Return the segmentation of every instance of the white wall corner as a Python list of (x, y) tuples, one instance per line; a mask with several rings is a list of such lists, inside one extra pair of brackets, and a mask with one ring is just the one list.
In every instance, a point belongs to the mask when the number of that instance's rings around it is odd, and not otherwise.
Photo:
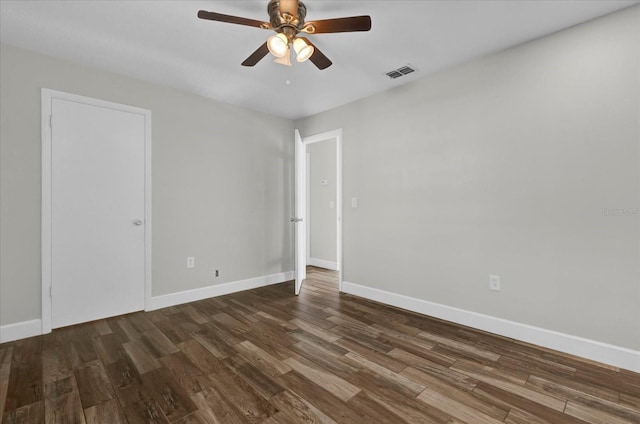
[(249, 279), (215, 285), (174, 293), (152, 297), (145, 307), (145, 311), (150, 311), (214, 297), (252, 289), (285, 282), (294, 279), (294, 271), (288, 271)]
[(436, 303), (386, 291), (350, 282), (343, 281), (342, 286), (343, 292), (385, 304), (445, 320), (477, 329), (570, 354), (640, 373), (640, 352), (630, 349), (580, 337), (503, 319)]
[(17, 323), (0, 326), (0, 343), (4, 343), (35, 336), (41, 335), (43, 331), (42, 326), (42, 319), (35, 319), (33, 320), (25, 321)]

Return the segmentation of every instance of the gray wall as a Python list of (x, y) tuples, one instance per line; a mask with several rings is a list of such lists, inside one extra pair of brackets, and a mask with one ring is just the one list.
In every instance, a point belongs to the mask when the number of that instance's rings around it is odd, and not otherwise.
[[(469, 63), (364, 100), (297, 121), (302, 134), (313, 134), (342, 127), (344, 143), (344, 199), (359, 197), (357, 210), (344, 203), (344, 280), (350, 282), (634, 349), (640, 349), (640, 219), (636, 212), (640, 205), (640, 43), (640, 8), (636, 7)], [(488, 290), (489, 274), (501, 275), (502, 291), (494, 292)], [(632, 208), (630, 216), (607, 216), (605, 209)]]
[[(344, 203), (344, 280), (638, 350), (640, 346), (640, 218), (603, 213), (604, 209), (640, 208), (640, 32), (640, 8), (636, 7), (443, 72), (382, 94), (296, 122), (304, 135), (343, 127), (344, 199), (358, 197), (358, 210)], [(153, 113), (153, 260), (154, 296), (292, 269), (290, 241), (292, 122), (3, 45), (0, 52), (0, 322), (1, 326), (40, 317), (40, 86), (151, 109)], [(502, 292), (488, 291), (488, 274), (502, 275)], [(197, 268), (185, 269), (185, 256), (196, 256)], [(219, 267), (223, 276), (213, 281), (211, 267)]]
[[(152, 113), (153, 131), (152, 177), (153, 191), (153, 296), (292, 270), (293, 266), (289, 218), (291, 205), (293, 122), (231, 106), (172, 89), (158, 86), (5, 45), (0, 46), (0, 157), (0, 311), (0, 325), (40, 318), (40, 245), (41, 183), (40, 88), (44, 87), (149, 109)], [(186, 269), (186, 256), (196, 256), (196, 269)], [(213, 267), (220, 269), (221, 277), (213, 279)]]
[[(309, 184), (310, 208), (309, 212), (310, 222), (310, 257), (336, 263), (337, 259), (337, 214), (336, 210), (337, 192), (337, 173), (336, 140), (331, 139), (310, 144), (306, 148), (310, 156), (310, 179)], [(327, 180), (327, 185), (321, 185), (321, 180)], [(333, 201), (333, 208), (330, 207)]]

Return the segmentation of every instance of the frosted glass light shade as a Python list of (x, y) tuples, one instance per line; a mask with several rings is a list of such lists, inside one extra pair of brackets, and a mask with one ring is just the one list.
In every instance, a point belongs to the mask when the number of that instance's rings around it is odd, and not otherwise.
[(289, 51), (288, 44), (288, 40), (286, 36), (281, 33), (277, 34), (269, 37), (267, 41), (267, 46), (269, 50), (275, 57), (280, 58), (286, 55)]
[(287, 66), (292, 66), (290, 58), (290, 51), (288, 45), (286, 48), (286, 52), (283, 56), (275, 58), (274, 62), (280, 64)]
[(308, 44), (301, 38), (296, 38), (293, 43), (293, 46), (296, 53), (296, 60), (299, 62), (303, 62), (309, 59), (313, 55), (314, 51), (314, 47)]

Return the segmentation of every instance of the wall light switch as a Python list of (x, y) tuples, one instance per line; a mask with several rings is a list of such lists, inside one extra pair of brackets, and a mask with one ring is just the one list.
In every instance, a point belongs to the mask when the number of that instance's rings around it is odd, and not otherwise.
[(195, 266), (195, 258), (193, 257), (187, 257), (187, 268), (194, 268)]
[(334, 201), (330, 201), (329, 204), (330, 209), (334, 209), (335, 207), (335, 203)]
[(351, 202), (351, 207), (353, 208), (357, 208), (358, 206), (358, 201), (357, 197), (352, 197)]
[(490, 275), (490, 284), (489, 286), (490, 290), (495, 291), (500, 291), (501, 287), (500, 280), (500, 276), (496, 275)]

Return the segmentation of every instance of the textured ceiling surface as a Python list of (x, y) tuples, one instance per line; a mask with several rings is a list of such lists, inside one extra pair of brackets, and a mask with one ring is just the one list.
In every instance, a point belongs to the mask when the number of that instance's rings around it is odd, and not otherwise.
[[(306, 1), (307, 21), (365, 14), (372, 16), (372, 30), (368, 32), (313, 35), (309, 37), (335, 64), (321, 72), (309, 62), (295, 63), (290, 68), (273, 63), (270, 54), (253, 68), (241, 67), (240, 63), (273, 33), (266, 30), (197, 19), (197, 10), (204, 10), (268, 21), (266, 9), (268, 1), (71, 1), (21, 1), (1, 0), (0, 5), (0, 42), (6, 43), (159, 84), (174, 87), (225, 102), (293, 119), (308, 116), (398, 86), (481, 56), (534, 39), (638, 3), (638, 0), (511, 0), (427, 1)], [(410, 63), (420, 71), (395, 80), (389, 79), (384, 73)]]

